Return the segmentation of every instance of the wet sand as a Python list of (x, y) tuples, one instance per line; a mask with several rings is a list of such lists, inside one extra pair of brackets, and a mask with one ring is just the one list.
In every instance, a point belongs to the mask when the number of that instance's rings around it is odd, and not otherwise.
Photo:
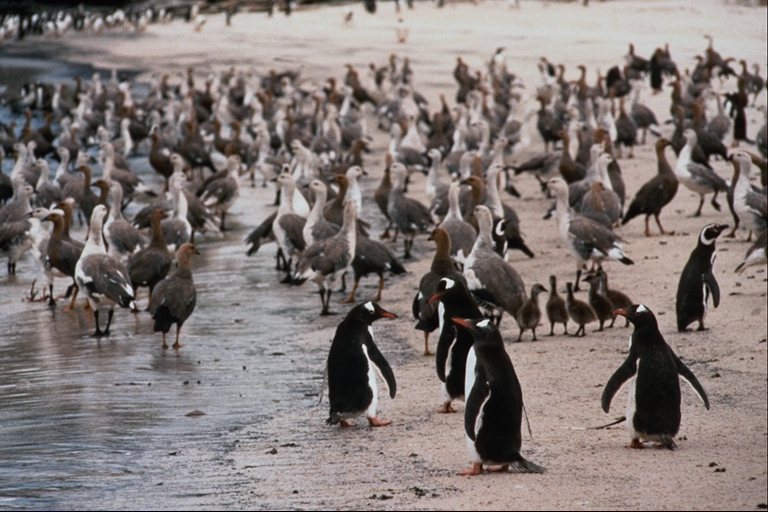
[[(522, 385), (533, 436), (524, 435), (522, 454), (549, 469), (545, 475), (494, 474), (473, 478), (458, 477), (455, 472), (469, 465), (463, 430), (463, 414), (437, 415), (440, 393), (433, 358), (421, 356), (422, 334), (414, 330), (409, 308), (419, 278), (429, 267), (433, 245), (419, 236), (406, 276), (389, 279), (382, 304), (402, 318), (375, 323), (376, 340), (398, 379), (398, 396), (379, 400), (381, 415), (394, 421), (391, 427), (340, 429), (326, 426), (327, 400), (317, 405), (323, 366), (339, 316), (318, 317), (319, 301), (311, 283), (294, 289), (280, 284), (273, 268), (274, 244), (263, 247), (255, 257), (246, 259), (241, 239), (270, 212), (272, 189), (244, 188), (230, 216), (232, 230), (223, 239), (203, 238), (199, 244), (204, 256), (194, 264), (199, 306), (184, 328), (184, 349), (163, 352), (148, 315), (116, 312), (113, 336), (98, 343), (91, 338), (92, 314), (21, 302), (35, 272), (31, 260), (20, 261), (16, 278), (0, 277), (0, 397), (0, 508), (516, 509), (754, 509), (767, 499), (766, 269), (732, 273), (749, 245), (740, 238), (719, 240), (716, 273), (724, 298), (706, 319), (710, 331), (678, 334), (674, 328), (674, 295), (679, 275), (704, 223), (732, 221), (706, 204), (702, 218), (691, 219), (698, 198), (683, 187), (661, 220), (676, 236), (644, 238), (641, 218), (619, 230), (635, 266), (607, 265), (612, 285), (655, 310), (667, 341), (700, 379), (713, 405), (708, 412), (685, 385), (678, 451), (629, 450), (626, 426), (587, 431), (620, 415), (627, 391), (618, 392), (608, 416), (598, 406), (603, 385), (625, 357), (628, 329), (616, 328), (577, 339), (560, 336), (516, 344), (517, 326), (507, 316), (501, 330)], [(711, 33), (720, 52), (764, 63), (766, 52), (766, 11), (705, 2), (595, 2), (589, 7), (524, 2), (520, 11), (492, 1), (437, 9), (421, 4), (405, 15), (412, 34), (407, 44), (395, 44), (395, 15), (383, 4), (374, 18), (357, 7), (352, 25), (342, 24), (342, 7), (299, 12), (289, 18), (239, 14), (227, 30), (222, 17), (211, 17), (200, 34), (181, 22), (150, 28), (141, 36), (127, 34), (26, 41), (18, 51), (57, 47), (60, 58), (106, 68), (147, 69), (143, 75), (195, 65), (200, 73), (232, 65), (263, 71), (302, 66), (307, 89), (331, 76), (342, 77), (345, 65), (383, 64), (391, 52), (412, 58), (416, 88), (430, 99), (432, 111), (441, 92), (453, 103), (455, 87), (451, 73), (457, 55), (474, 69), (483, 66), (497, 46), (507, 45), (508, 66), (522, 77), (529, 93), (539, 83), (535, 63), (541, 55), (566, 64), (568, 77), (576, 78), (576, 64), (586, 63), (593, 81), (596, 71), (620, 62), (631, 40), (643, 56), (667, 41), (678, 64), (685, 67), (706, 47), (705, 33)], [(573, 277), (575, 264), (561, 244), (555, 222), (541, 219), (549, 204), (530, 175), (515, 179), (523, 199), (504, 198), (517, 210), (526, 241), (537, 255), (533, 260), (513, 251), (508, 258), (529, 287), (555, 273), (562, 286)], [(650, 143), (620, 162), (630, 197), (657, 169)], [(376, 130), (363, 191), (373, 191), (381, 175), (387, 135)], [(362, 213), (379, 235), (384, 227), (374, 202), (367, 196)], [(661, 119), (667, 117), (667, 94), (645, 99)], [(363, 280), (358, 299), (373, 298), (376, 278)], [(758, 112), (748, 111), (750, 138), (763, 122)], [(332, 309), (343, 315), (342, 294), (334, 294)], [(716, 171), (729, 178), (729, 164), (715, 162)], [(423, 198), (422, 180), (418, 177), (411, 194)], [(206, 415), (186, 417), (193, 409)]]

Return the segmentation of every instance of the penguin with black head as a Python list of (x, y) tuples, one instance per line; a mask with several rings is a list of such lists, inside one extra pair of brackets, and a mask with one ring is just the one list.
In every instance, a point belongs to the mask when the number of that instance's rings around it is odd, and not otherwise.
[(676, 300), (677, 327), (680, 332), (686, 331), (691, 323), (698, 321), (698, 331), (707, 330), (704, 326), (704, 320), (707, 310), (708, 300), (711, 295), (713, 306), (718, 307), (720, 300), (720, 289), (713, 272), (715, 257), (715, 243), (719, 235), (729, 226), (724, 224), (709, 224), (704, 227), (700, 233), (697, 245), (691, 254), (682, 272), (678, 286)]
[(444, 401), (438, 412), (443, 413), (450, 413), (457, 412), (450, 403), (456, 399), (464, 399), (465, 393), (464, 385), (467, 354), (474, 341), (473, 337), (467, 328), (451, 321), (453, 317), (467, 318), (481, 320), (482, 314), (463, 281), (444, 277), (438, 282), (435, 292), (429, 300), (430, 304), (438, 302), (439, 337), (437, 347), (435, 362), (438, 377), (443, 384)]
[(381, 308), (377, 303), (369, 301), (355, 306), (338, 326), (330, 348), (327, 363), (327, 372), (330, 407), (330, 413), (326, 423), (330, 425), (340, 423), (342, 427), (354, 426), (352, 419), (365, 414), (370, 425), (376, 427), (390, 425), (391, 421), (377, 418), (378, 392), (376, 373), (384, 380), (392, 399), (396, 395), (396, 382), (392, 369), (374, 342), (373, 336), (372, 323), (381, 318), (395, 319), (396, 315)]
[(467, 329), (473, 336), (474, 342), (468, 353), (465, 386), (466, 405), (464, 422), (467, 446), (473, 465), (470, 469), (462, 471), (461, 475), (470, 476), (482, 474), (484, 465), (494, 466), (487, 471), (511, 471), (519, 473), (543, 473), (546, 469), (524, 458), (520, 453), (522, 441), (521, 430), (523, 410), (522, 390), (511, 361), (504, 347), (500, 333), (494, 324), (488, 319), (451, 318), (454, 323)]
[(630, 381), (626, 415), (631, 441), (630, 448), (644, 448), (643, 441), (651, 441), (671, 450), (676, 448), (674, 437), (679, 429), (681, 417), (681, 395), (678, 375), (684, 378), (691, 386), (705, 405), (706, 409), (710, 408), (708, 397), (698, 380), (667, 343), (658, 328), (656, 317), (647, 306), (641, 304), (615, 310), (615, 314), (626, 317), (634, 326), (627, 358), (611, 377), (604, 388), (601, 401), (602, 408), (607, 413), (614, 395), (625, 382)]

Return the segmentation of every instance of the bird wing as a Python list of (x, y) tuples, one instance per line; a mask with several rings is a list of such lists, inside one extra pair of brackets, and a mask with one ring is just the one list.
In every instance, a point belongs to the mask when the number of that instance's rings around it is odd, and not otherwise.
[(368, 358), (375, 366), (380, 375), (385, 382), (389, 392), (390, 398), (394, 398), (396, 394), (396, 382), (394, 374), (390, 366), (375, 344), (370, 333), (364, 337), (364, 343), (367, 350)]
[(437, 346), (435, 360), (437, 375), (441, 382), (445, 382), (447, 372), (446, 365), (451, 348), (457, 337), (457, 328), (451, 324), (445, 324), (440, 333)]
[(723, 191), (727, 190), (727, 185), (725, 181), (711, 169), (695, 162), (690, 162), (687, 167), (694, 180), (704, 185), (713, 186), (716, 190)]
[(720, 300), (720, 291), (719, 286), (710, 268), (706, 273), (702, 274), (702, 280), (704, 284), (705, 290), (705, 302), (708, 297), (711, 294), (713, 301), (713, 305), (718, 308)]
[(708, 397), (704, 389), (690, 369), (681, 361), (677, 355), (672, 353), (676, 365), (678, 374), (688, 382), (702, 401), (706, 409), (710, 410), (710, 405)]
[(605, 387), (601, 399), (601, 406), (605, 413), (609, 412), (610, 405), (613, 397), (616, 393), (626, 381), (636, 374), (637, 370), (636, 360), (637, 360), (634, 350), (630, 347), (630, 353), (626, 359), (610, 378)]
[(592, 219), (579, 215), (572, 216), (569, 228), (569, 234), (573, 239), (575, 244), (585, 246), (596, 249), (606, 255), (618, 238), (610, 229), (597, 222)]
[(465, 434), (473, 441), (475, 442), (478, 428), (478, 419), (482, 411), (482, 408), (490, 393), (490, 389), (486, 379), (482, 365), (477, 365), (473, 370), (475, 373), (474, 385), (466, 398), (465, 409)]

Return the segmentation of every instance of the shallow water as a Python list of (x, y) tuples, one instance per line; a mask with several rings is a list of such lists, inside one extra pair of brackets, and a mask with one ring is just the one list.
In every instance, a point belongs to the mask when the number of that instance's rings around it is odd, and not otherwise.
[[(79, 307), (73, 312), (63, 310), (68, 300), (62, 298), (56, 308), (24, 300), (38, 271), (29, 255), (19, 262), (16, 276), (0, 276), (0, 422), (0, 509), (136, 508), (199, 508), (226, 507), (226, 495), (235, 496), (238, 476), (221, 477), (223, 467), (228, 465), (227, 453), (237, 445), (240, 428), (257, 424), (290, 408), (315, 404), (321, 384), (325, 354), (288, 343), (292, 333), (311, 331), (319, 308), (312, 287), (289, 288), (279, 284), (273, 265), (273, 247), (266, 247), (249, 259), (241, 242), (247, 231), (270, 213), (271, 189), (245, 189), (229, 220), (233, 229), (220, 239), (202, 237), (197, 244), (203, 254), (193, 263), (199, 305), (182, 331), (183, 349), (162, 351), (160, 335), (153, 333), (150, 315), (117, 309), (109, 338), (95, 340), (92, 313)], [(39, 66), (9, 66), (17, 80), (53, 79)], [(160, 187), (159, 179), (149, 168), (145, 155), (132, 159), (131, 165), (151, 186)], [(62, 294), (69, 281), (57, 278), (53, 293)], [(146, 306), (146, 289), (139, 291), (139, 308)], [(75, 226), (74, 237), (84, 239), (84, 228)], [(93, 69), (79, 68), (88, 77)], [(195, 410), (205, 414), (188, 416)]]

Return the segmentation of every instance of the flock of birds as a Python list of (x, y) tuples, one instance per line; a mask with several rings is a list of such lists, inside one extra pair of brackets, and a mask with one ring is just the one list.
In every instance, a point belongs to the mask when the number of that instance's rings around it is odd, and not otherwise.
[[(478, 454), (471, 474), (477, 474), (484, 463), (515, 464), (518, 471), (543, 470), (519, 456), (522, 397), (502, 386), (519, 387), (508, 357), (500, 364), (498, 329), (505, 313), (518, 323), (518, 342), (529, 329), (534, 340), (543, 316), (538, 297), (549, 294), (545, 309), (552, 336), (556, 324), (576, 323), (575, 336), (586, 335), (586, 325), (598, 321), (600, 330), (620, 314), (636, 325), (648, 325), (648, 310), (609, 285), (604, 260), (633, 264), (614, 228), (645, 214), (645, 236), (650, 236), (650, 215), (664, 235), (659, 215), (674, 198), (680, 184), (700, 195), (699, 216), (707, 195), (716, 211), (718, 193), (726, 194), (736, 228), (740, 224), (757, 238), (736, 271), (766, 263), (766, 125), (752, 141), (747, 136), (746, 113), (766, 87), (757, 67), (741, 61), (741, 74), (732, 68), (733, 59), (721, 57), (710, 41), (692, 71), (680, 72), (667, 47), (657, 49), (649, 60), (636, 55), (631, 44), (623, 65), (613, 66), (591, 86), (582, 65), (578, 80), (565, 80), (565, 67), (540, 58), (541, 83), (532, 96), (506, 64), (503, 47), (495, 51), (486, 68), (473, 70), (459, 57), (453, 72), (457, 87), (453, 109), (444, 95), (435, 111), (415, 87), (410, 59), (392, 55), (385, 64), (368, 66), (373, 86), (366, 87), (359, 71), (349, 64), (342, 79), (330, 77), (318, 87), (307, 87), (297, 71), (270, 72), (262, 76), (232, 68), (201, 79), (194, 74), (154, 76), (144, 97), (134, 95), (134, 83), (98, 75), (72, 83), (29, 83), (7, 104), (8, 120), (0, 124), (0, 164), (12, 157), (11, 175), (0, 172), (0, 254), (6, 257), (9, 275), (34, 264), (45, 284), (41, 295), (33, 282), (28, 299), (57, 307), (53, 278), (69, 277), (69, 309), (82, 291), (94, 313), (95, 336), (107, 336), (116, 306), (137, 311), (137, 288), (148, 287), (148, 309), (166, 348), (166, 334), (176, 325), (175, 349), (180, 348), (179, 329), (193, 312), (197, 299), (189, 260), (199, 252), (195, 237), (220, 236), (243, 181), (255, 186), (275, 183), (275, 210), (247, 235), (248, 256), (269, 242), (277, 243), (276, 265), (286, 286), (316, 283), (323, 315), (330, 314), (331, 293), (351, 275), (355, 282), (344, 302), (355, 303), (359, 280), (372, 273), (380, 278), (375, 302), (365, 302), (350, 310), (336, 337), (364, 348), (342, 352), (365, 362), (360, 380), (348, 381), (349, 365), (328, 362), (332, 423), (348, 424), (350, 418), (365, 413), (373, 426), (386, 423), (377, 417), (374, 367), (389, 368), (372, 340), (371, 321), (393, 317), (379, 306), (387, 273), (403, 274), (417, 236), (427, 235), (436, 245), (430, 269), (418, 282), (412, 309), (428, 355), (430, 332), (439, 331), (435, 369), (446, 390), (441, 412), (452, 412), (452, 401), (467, 397), (466, 415), (491, 414), (489, 407), (514, 407), (512, 448), (480, 447), (479, 423), (467, 419), (467, 432)], [(576, 261), (576, 275), (561, 298), (555, 276), (526, 290), (523, 278), (505, 257), (514, 248), (533, 258), (510, 197), (519, 196), (514, 183), (523, 174), (537, 180), (552, 204), (562, 242)], [(714, 242), (727, 225), (705, 225), (678, 290), (678, 328), (683, 331), (696, 320), (702, 330), (708, 297), (719, 302), (719, 289), (711, 271)], [(647, 130), (655, 134), (658, 172), (629, 199), (619, 166), (625, 150), (631, 159), (634, 146), (645, 143)], [(662, 93), (663, 80), (670, 80), (673, 133), (662, 138), (663, 125), (641, 99), (647, 78), (654, 93)], [(390, 137), (384, 170), (373, 170), (365, 161), (372, 139), (370, 121)], [(163, 189), (149, 187), (131, 167), (141, 158), (162, 178)], [(523, 147), (531, 148), (529, 126), (535, 124), (544, 147), (512, 165)], [(381, 176), (371, 202), (364, 197), (359, 179), (375, 172)], [(732, 162), (733, 178), (727, 182), (712, 167), (715, 158)], [(89, 227), (85, 241), (69, 234), (75, 218)], [(584, 302), (575, 296), (588, 263), (588, 298)], [(422, 175), (426, 203), (411, 196)], [(338, 398), (359, 385), (369, 390), (345, 401)], [(387, 224), (381, 239), (371, 236), (373, 226)], [(679, 422), (661, 440), (666, 447), (679, 426)], [(383, 371), (394, 397), (394, 374)], [(676, 165), (669, 164), (667, 147), (677, 153)], [(759, 169), (760, 185), (751, 183), (754, 168)], [(512, 401), (494, 406), (491, 395)], [(402, 238), (402, 257), (396, 255), (398, 237)], [(496, 380), (497, 371), (513, 377)], [(717, 113), (708, 117), (710, 101)]]

